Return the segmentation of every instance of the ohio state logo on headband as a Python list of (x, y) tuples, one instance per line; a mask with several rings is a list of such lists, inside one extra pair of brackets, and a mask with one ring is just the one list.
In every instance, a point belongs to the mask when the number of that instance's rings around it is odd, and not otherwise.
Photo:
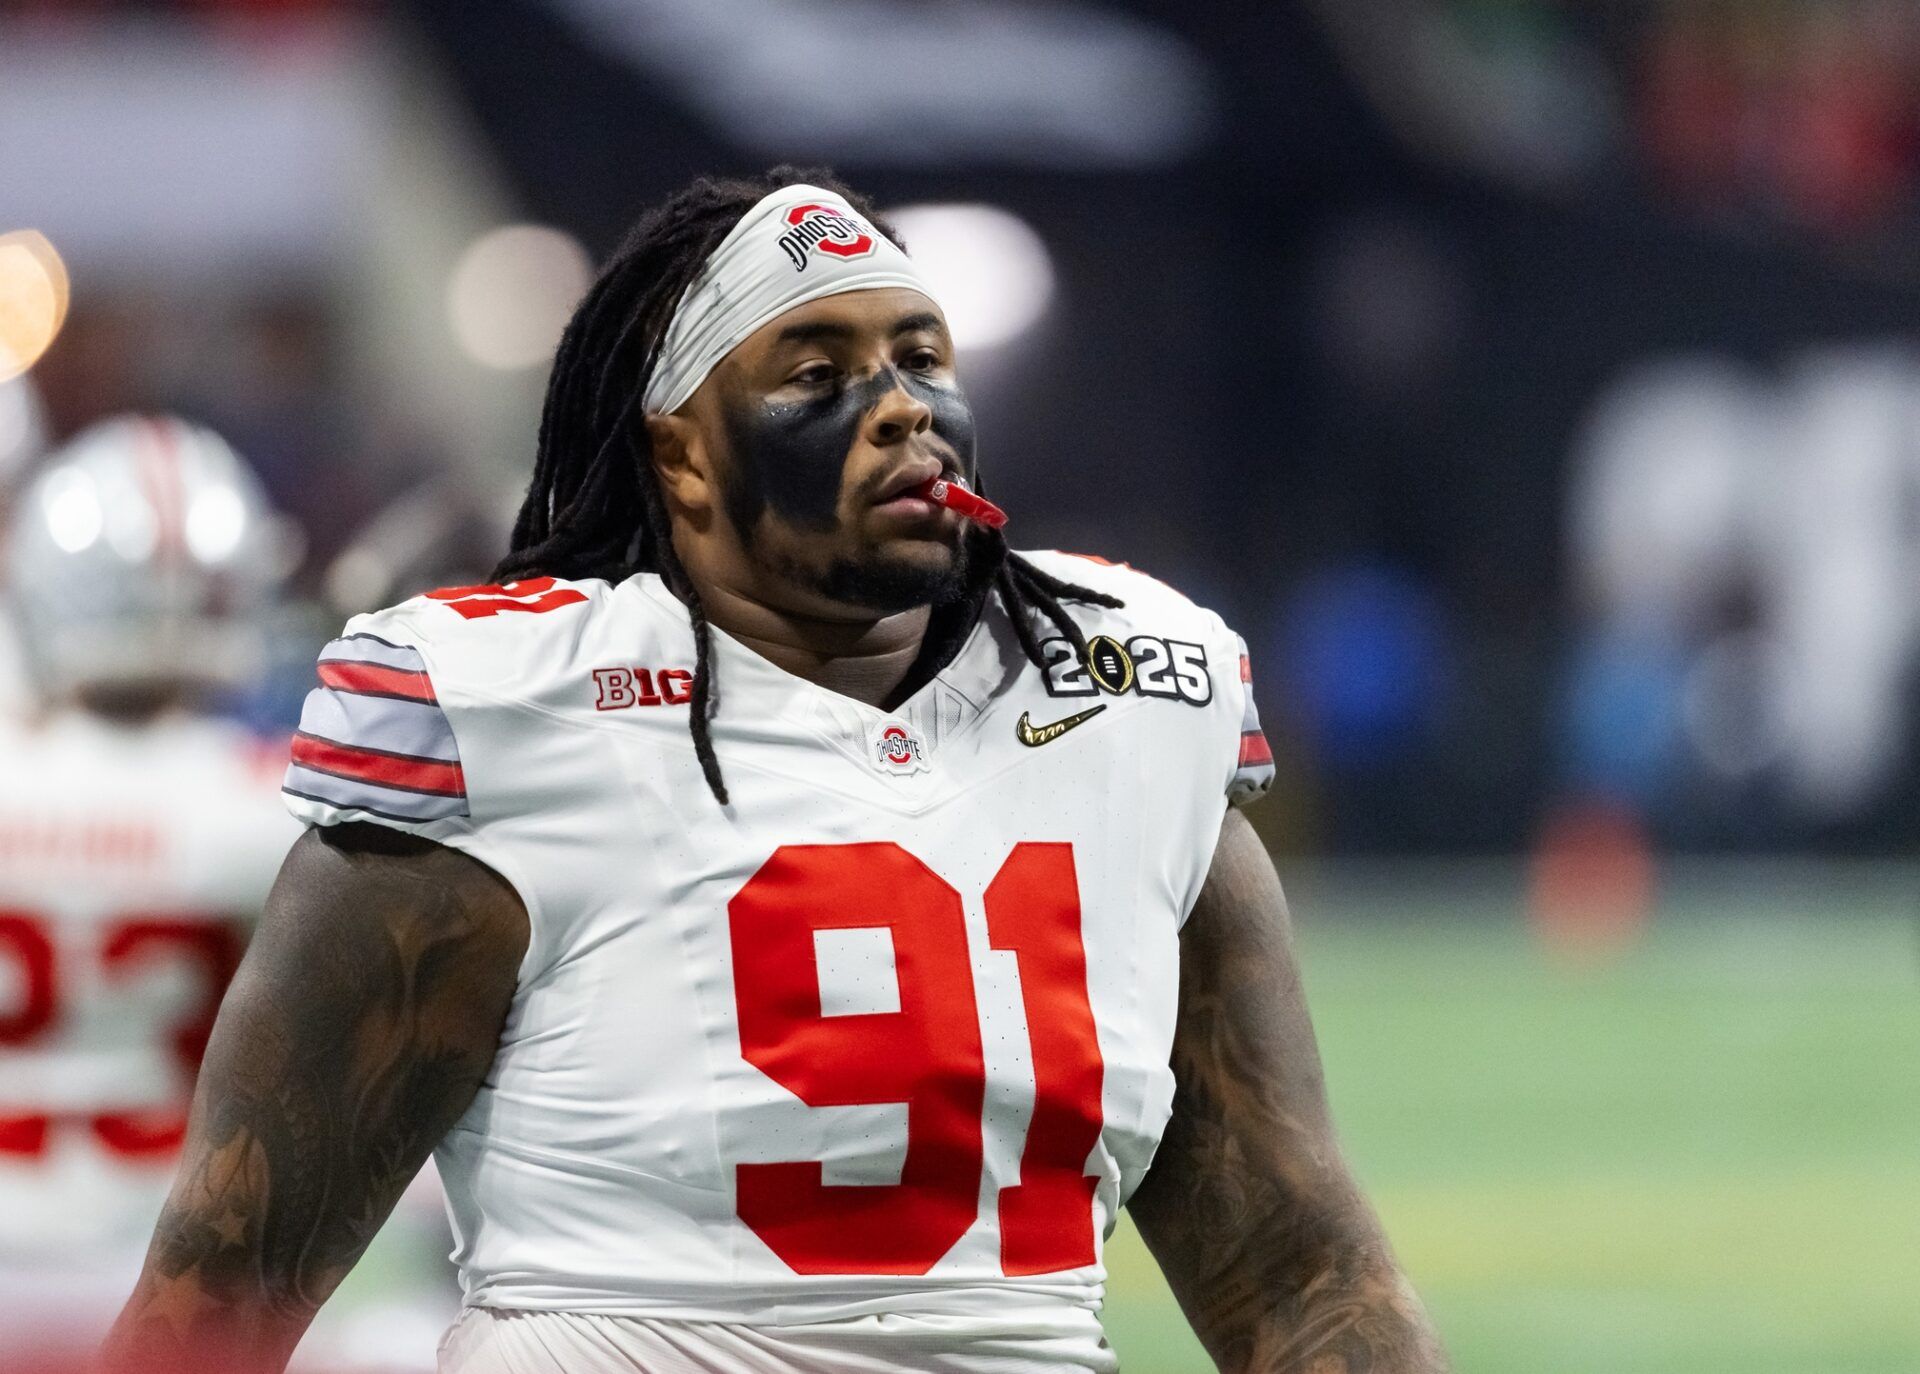
[(790, 228), (779, 237), (778, 242), (798, 272), (805, 270), (813, 249), (842, 258), (854, 258), (873, 253), (876, 243), (864, 222), (831, 206), (817, 203), (805, 203), (786, 210), (784, 218)]

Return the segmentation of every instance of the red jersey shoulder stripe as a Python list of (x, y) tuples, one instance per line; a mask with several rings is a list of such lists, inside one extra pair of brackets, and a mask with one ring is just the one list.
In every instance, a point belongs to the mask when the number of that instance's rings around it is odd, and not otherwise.
[(445, 797), (466, 797), (466, 786), (461, 763), (414, 757), (339, 743), (304, 733), (296, 734), (292, 748), (292, 761), (301, 767), (318, 772), (401, 790)]
[(327, 659), (320, 662), (317, 669), (319, 681), (328, 688), (363, 695), (389, 697), (428, 704), (438, 704), (431, 680), (426, 673), (367, 662)]

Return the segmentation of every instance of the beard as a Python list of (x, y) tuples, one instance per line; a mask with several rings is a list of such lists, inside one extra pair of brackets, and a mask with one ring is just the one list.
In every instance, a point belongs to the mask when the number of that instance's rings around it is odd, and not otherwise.
[(964, 528), (947, 565), (939, 569), (877, 553), (864, 558), (836, 557), (819, 568), (785, 555), (771, 558), (772, 569), (785, 580), (832, 601), (890, 615), (921, 607), (943, 607), (963, 600), (975, 593), (979, 570), (993, 566), (983, 545), (989, 532)]
[[(732, 526), (747, 556), (783, 581), (837, 603), (888, 615), (923, 607), (945, 607), (977, 595), (999, 566), (994, 533), (964, 520), (951, 546), (952, 556), (942, 568), (873, 548), (808, 557), (807, 543), (826, 544), (840, 532), (837, 512), (844, 455), (835, 464), (814, 453), (808, 463), (789, 456), (777, 463), (762, 452), (769, 444), (734, 434), (732, 460), (721, 475), (721, 514)], [(889, 475), (876, 470), (851, 498), (856, 505), (869, 502)], [(947, 461), (971, 469), (956, 453)]]

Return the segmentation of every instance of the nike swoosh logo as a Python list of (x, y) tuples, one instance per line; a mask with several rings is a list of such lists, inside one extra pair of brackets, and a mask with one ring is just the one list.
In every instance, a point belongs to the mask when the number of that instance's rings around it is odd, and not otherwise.
[(1016, 724), (1016, 734), (1021, 743), (1031, 747), (1039, 747), (1056, 739), (1105, 710), (1107, 705), (1101, 704), (1046, 725), (1034, 726), (1030, 721), (1029, 714), (1024, 711)]

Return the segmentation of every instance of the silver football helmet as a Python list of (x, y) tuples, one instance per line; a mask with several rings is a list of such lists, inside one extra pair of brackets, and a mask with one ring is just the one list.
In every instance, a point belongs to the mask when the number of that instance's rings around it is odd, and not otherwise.
[(99, 422), (44, 462), (15, 504), (4, 540), (5, 585), (31, 670), (41, 689), (52, 697), (87, 687), (179, 682), (239, 685), (259, 669), (261, 618), (294, 559), (287, 524), (272, 513), (260, 483), (226, 443), (212, 431), (170, 416), (122, 416)]

